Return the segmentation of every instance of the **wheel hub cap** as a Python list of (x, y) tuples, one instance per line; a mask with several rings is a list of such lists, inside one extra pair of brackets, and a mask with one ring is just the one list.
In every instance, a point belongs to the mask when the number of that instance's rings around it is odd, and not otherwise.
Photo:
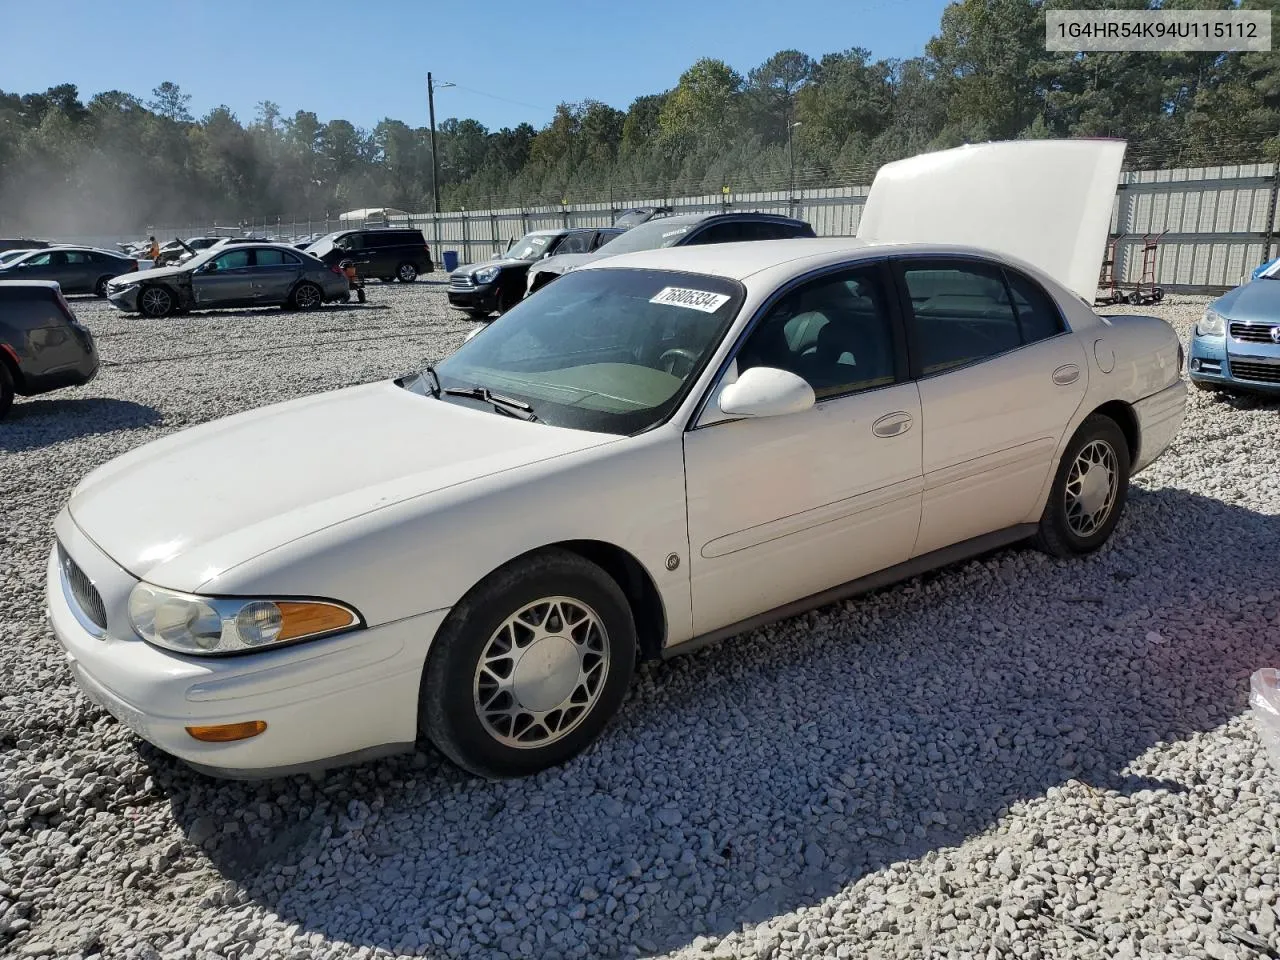
[(519, 748), (545, 747), (571, 733), (598, 702), (609, 669), (609, 646), (603, 623), (595, 611), (580, 601), (564, 597), (550, 597), (526, 605), (506, 619), (491, 636), (480, 657), (475, 674), (473, 690), (476, 713), (487, 733), (503, 744)]
[(1086, 537), (1096, 532), (1106, 521), (1114, 504), (1117, 487), (1118, 469), (1115, 451), (1108, 442), (1096, 440), (1086, 445), (1077, 456), (1069, 472), (1065, 492), (1066, 515), (1068, 526), (1077, 536)]
[(573, 643), (565, 637), (555, 636), (536, 641), (520, 658), (513, 673), (513, 690), (516, 701), (534, 711), (547, 711), (564, 701), (569, 695), (575, 685), (580, 664), (580, 657)]

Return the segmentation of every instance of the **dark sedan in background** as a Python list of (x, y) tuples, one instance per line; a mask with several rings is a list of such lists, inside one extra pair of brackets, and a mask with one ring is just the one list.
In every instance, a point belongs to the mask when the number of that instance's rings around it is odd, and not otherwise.
[(557, 251), (554, 256), (540, 261), (528, 271), (527, 290), (532, 293), (558, 277), (588, 262), (625, 253), (676, 246), (799, 238), (810, 238), (816, 235), (811, 225), (801, 220), (765, 213), (701, 213), (650, 217), (625, 232), (624, 236), (595, 251), (571, 253)]
[(0, 419), (8, 412), (16, 395), (28, 396), (86, 383), (96, 376), (99, 366), (98, 354), (90, 331), (79, 323), (56, 282), (0, 280)]
[(95, 248), (68, 245), (33, 250), (22, 256), (0, 265), (0, 279), (44, 280), (57, 282), (64, 293), (91, 293), (104, 297), (108, 282), (114, 278), (138, 270), (138, 263), (135, 259)]
[(348, 300), (351, 291), (345, 273), (303, 252), (281, 244), (250, 243), (210, 249), (177, 266), (148, 270), (116, 279), (107, 285), (107, 296), (114, 307), (126, 312), (138, 312), (151, 318), (198, 309), (281, 305), (300, 310), (315, 308), (323, 303)]
[(511, 245), (505, 253), (497, 255), (490, 261), (460, 266), (449, 274), (448, 298), (451, 305), (477, 317), (483, 317), (495, 312), (501, 314), (523, 298), (526, 288), (527, 274), (532, 264), (553, 255), (591, 252), (623, 233), (624, 227), (553, 229), (533, 231)]

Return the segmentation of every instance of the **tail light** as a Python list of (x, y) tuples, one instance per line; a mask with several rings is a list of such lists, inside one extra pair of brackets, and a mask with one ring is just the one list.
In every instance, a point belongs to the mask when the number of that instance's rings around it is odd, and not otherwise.
[(335, 265), (329, 265), (329, 271), (340, 276), (346, 276), (346, 273), (339, 267)]

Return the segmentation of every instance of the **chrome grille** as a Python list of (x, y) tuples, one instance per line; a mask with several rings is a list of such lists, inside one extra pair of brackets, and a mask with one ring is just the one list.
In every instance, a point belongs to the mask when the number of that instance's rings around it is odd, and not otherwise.
[(1253, 323), (1231, 322), (1229, 326), (1231, 337), (1237, 341), (1257, 343), (1280, 343), (1279, 335), (1273, 332), (1280, 329), (1280, 325), (1268, 323)]
[(469, 275), (451, 274), (449, 280), (449, 288), (457, 290), (469, 290), (474, 289), (474, 283)]
[(57, 549), (64, 584), (70, 591), (70, 598), (78, 608), (76, 612), (104, 633), (107, 626), (107, 618), (102, 598), (90, 579), (65, 551), (62, 545), (58, 542)]
[(1272, 364), (1242, 361), (1233, 359), (1230, 362), (1230, 371), (1233, 377), (1241, 380), (1272, 384), (1280, 384), (1280, 363)]

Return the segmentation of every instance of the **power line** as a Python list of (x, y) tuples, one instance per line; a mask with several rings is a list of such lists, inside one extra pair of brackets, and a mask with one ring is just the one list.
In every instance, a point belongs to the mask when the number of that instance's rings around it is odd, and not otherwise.
[(507, 103), (527, 107), (532, 109), (543, 110), (553, 109), (542, 105), (538, 105), (493, 94), (482, 91), (460, 84), (454, 83), (453, 85), (456, 89), (465, 91), (472, 94)]

